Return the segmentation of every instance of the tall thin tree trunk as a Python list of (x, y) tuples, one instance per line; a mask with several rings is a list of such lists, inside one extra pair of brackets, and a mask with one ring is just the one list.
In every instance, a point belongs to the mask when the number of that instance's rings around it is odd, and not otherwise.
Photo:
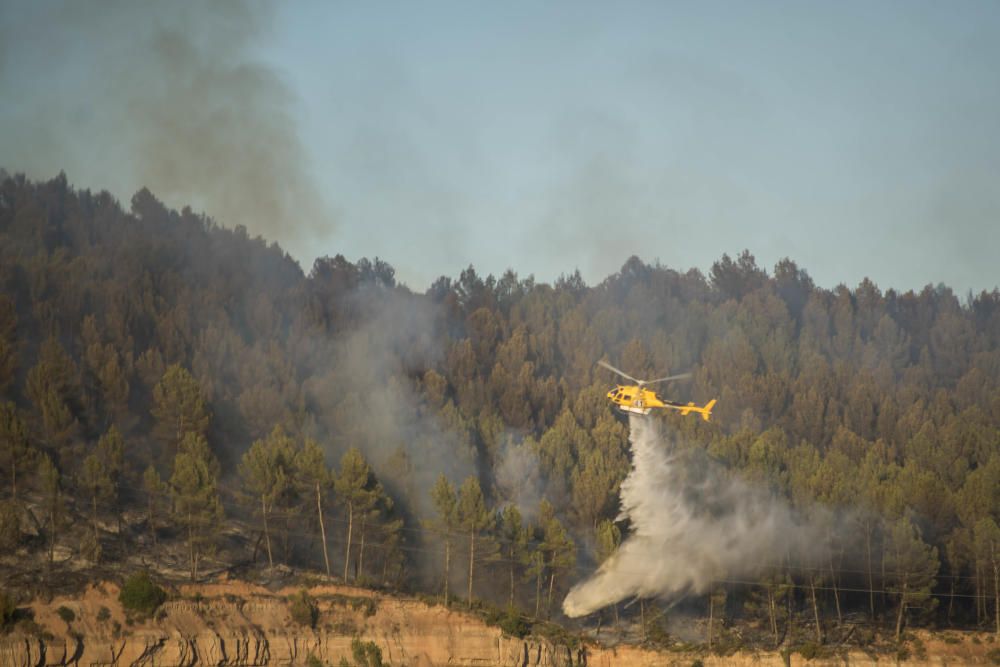
[(515, 572), (515, 566), (512, 557), (509, 570), (509, 596), (508, 605), (511, 610), (514, 606), (514, 588), (515, 580), (514, 576)]
[(767, 589), (768, 601), (769, 621), (776, 645), (777, 645), (779, 639), (776, 621), (776, 609), (774, 593), (773, 589), (769, 585)]
[[(708, 647), (711, 651), (713, 644), (713, 636), (714, 614), (714, 593), (710, 592), (709, 595), (709, 611), (708, 634)], [(643, 618), (643, 631), (645, 634), (645, 624)]]
[(976, 612), (976, 623), (977, 627), (982, 626), (982, 604), (985, 597), (983, 591), (982, 580), (981, 563), (977, 556), (975, 560), (975, 590), (976, 600), (975, 604)]
[(347, 542), (344, 569), (344, 583), (347, 583), (349, 574), (350, 556), (352, 542), (353, 518), (353, 503), (349, 502), (348, 505), (349, 513), (349, 517), (347, 533)]
[(263, 494), (261, 498), (262, 504), (262, 513), (266, 547), (268, 556), (269, 568), (273, 568), (273, 562), (268, 522), (267, 518), (268, 514), (266, 502)]
[(321, 530), (321, 534), (324, 560), (327, 576), (330, 577), (331, 573), (328, 553), (327, 540), (325, 531), (325, 527), (322, 510), (320, 485), (317, 481), (316, 488), (318, 517)]
[(93, 505), (92, 504), (93, 513), (92, 517), (94, 536), (94, 546), (95, 562), (97, 559), (99, 540), (99, 536), (97, 516), (97, 502), (96, 493), (92, 495)]
[(906, 601), (907, 583), (904, 578), (900, 602), (899, 612), (897, 618), (895, 637), (896, 641), (898, 642), (900, 638), (906, 606)]
[(451, 536), (450, 533), (446, 536), (445, 545), (445, 565), (444, 588), (444, 595), (446, 608), (449, 606), (449, 591), (450, 569)]
[(193, 524), (191, 513), (189, 511), (188, 520), (188, 530), (189, 552), (189, 562), (191, 570), (191, 579), (193, 583), (196, 579), (196, 563), (194, 551)]
[(814, 615), (816, 638), (817, 643), (822, 643), (822, 634), (818, 610), (815, 585), (815, 579), (810, 576), (810, 586), (811, 598)]
[(953, 613), (955, 594), (955, 580), (954, 575), (950, 581), (950, 589), (948, 610), (947, 615), (947, 619), (949, 627), (953, 627)]
[(1000, 638), (1000, 559), (998, 559), (998, 545), (991, 543), (991, 558), (993, 567), (994, 581), (995, 622), (997, 638)]
[(473, 598), (473, 579), (474, 571), (475, 549), (475, 532), (470, 530), (470, 545), (469, 568), (468, 593), (468, 605), (471, 609)]
[(363, 579), (363, 574), (364, 556), (367, 522), (366, 518), (363, 514), (361, 521), (360, 539), (358, 563), (358, 567), (356, 573), (356, 579)]
[(542, 581), (543, 573), (543, 566), (541, 553), (539, 552), (537, 556), (536, 595), (536, 601), (534, 618), (539, 618)]
[(837, 572), (834, 562), (832, 552), (829, 561), (833, 593), (837, 615), (837, 621), (838, 629), (842, 624), (843, 620), (839, 596), (839, 590)]
[(152, 494), (150, 494), (149, 500), (148, 519), (153, 547), (157, 547), (157, 538), (154, 521), (154, 498)]
[(54, 562), (54, 549), (56, 526), (55, 518), (56, 518), (55, 504), (57, 501), (53, 498), (53, 503), (50, 509), (50, 529), (49, 552), (49, 561), (50, 567)]
[(869, 519), (865, 525), (865, 536), (866, 558), (868, 581), (870, 612), (871, 619), (874, 620), (875, 616), (875, 610), (874, 597), (875, 593), (874, 588), (872, 564), (871, 539), (872, 527)]
[(556, 573), (555, 569), (556, 568), (552, 567), (550, 575), (549, 587), (547, 599), (547, 612), (546, 617), (551, 618), (552, 600), (554, 588), (554, 581)]

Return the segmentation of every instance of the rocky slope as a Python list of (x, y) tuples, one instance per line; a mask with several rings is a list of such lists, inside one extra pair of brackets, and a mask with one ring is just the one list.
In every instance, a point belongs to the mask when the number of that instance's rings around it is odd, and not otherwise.
[[(13, 631), (0, 638), (0, 666), (27, 667), (54, 665), (85, 665), (178, 667), (196, 665), (306, 665), (312, 656), (323, 664), (338, 665), (342, 658), (353, 664), (352, 639), (372, 641), (381, 649), (384, 663), (395, 665), (420, 665), (552, 667), (565, 665), (626, 666), (690, 665), (698, 658), (705, 665), (739, 664), (772, 665), (805, 663), (797, 653), (787, 662), (778, 654), (741, 654), (725, 657), (656, 652), (630, 646), (613, 649), (588, 645), (574, 650), (541, 638), (514, 639), (472, 616), (414, 600), (383, 597), (366, 590), (339, 586), (319, 586), (309, 589), (320, 611), (314, 629), (293, 622), (288, 598), (299, 591), (293, 587), (275, 591), (245, 583), (227, 582), (200, 586), (184, 586), (149, 619), (130, 618), (118, 603), (118, 587), (109, 583), (90, 587), (83, 595), (34, 602)], [(986, 652), (996, 644), (965, 637), (956, 643), (925, 642), (930, 658), (909, 660), (897, 664), (928, 665), (988, 663)], [(813, 660), (807, 664), (876, 664), (876, 659), (863, 653), (849, 653), (832, 660)]]

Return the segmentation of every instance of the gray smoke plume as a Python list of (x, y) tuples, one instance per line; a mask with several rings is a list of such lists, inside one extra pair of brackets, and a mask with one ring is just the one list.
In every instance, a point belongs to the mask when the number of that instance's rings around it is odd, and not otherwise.
[(498, 457), (495, 469), (495, 477), (502, 504), (510, 503), (518, 507), (525, 519), (532, 520), (543, 497), (543, 482), (541, 478), (542, 466), (537, 454), (527, 442), (515, 440), (514, 436), (507, 436)]
[(563, 602), (563, 611), (570, 617), (583, 616), (630, 597), (669, 597), (689, 592), (704, 593), (717, 581), (755, 574), (780, 562), (788, 553), (807, 560), (823, 542), (814, 531), (798, 522), (787, 504), (738, 480), (728, 478), (707, 462), (686, 462), (666, 450), (654, 419), (632, 415), (630, 421), (630, 439), (632, 450), (632, 470), (621, 486), (622, 518), (630, 520), (631, 533), (615, 554), (602, 564), (595, 574), (572, 589)]
[(82, 3), (45, 0), (0, 7), (0, 99), (6, 100), (0, 117), (9, 129), (0, 140), (0, 154), (6, 167), (46, 179), (65, 169), (71, 182), (84, 187), (108, 187), (117, 197), (126, 198), (145, 185), (171, 206), (192, 205), (228, 227), (243, 225), (252, 233), (266, 235), (302, 257), (329, 219), (320, 191), (312, 177), (306, 151), (296, 131), (295, 100), (279, 71), (265, 64), (259, 52), (267, 37), (272, 12), (264, 4), (237, 2), (187, 3), (147, 3), (116, 0)]

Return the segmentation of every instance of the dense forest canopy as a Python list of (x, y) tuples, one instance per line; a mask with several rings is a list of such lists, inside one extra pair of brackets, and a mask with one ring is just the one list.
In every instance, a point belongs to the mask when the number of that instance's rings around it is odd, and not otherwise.
[[(135, 507), (149, 517), (146, 547), (173, 530), (184, 538), (193, 576), (208, 553), (218, 523), (242, 519), (263, 530), (267, 559), (325, 568), (349, 579), (436, 590), (454, 578), (453, 591), (555, 611), (559, 594), (609, 553), (628, 527), (616, 525), (618, 487), (629, 470), (627, 428), (603, 396), (616, 379), (595, 364), (605, 358), (638, 378), (692, 370), (693, 380), (663, 390), (681, 400), (719, 399), (711, 423), (670, 414), (659, 416), (678, 448), (703, 450), (734, 474), (767, 488), (796, 507), (851, 508), (856, 530), (833, 536), (839, 555), (820, 586), (824, 614), (842, 605), (896, 622), (912, 609), (966, 622), (997, 622), (1000, 502), (1000, 291), (960, 297), (943, 285), (903, 294), (871, 283), (823, 289), (788, 258), (767, 272), (748, 252), (720, 258), (706, 275), (627, 259), (619, 272), (590, 287), (574, 272), (549, 285), (509, 272), (483, 278), (471, 266), (456, 277), (440, 277), (422, 295), (396, 282), (392, 267), (379, 260), (320, 257), (307, 274), (279, 247), (191, 212), (167, 210), (147, 189), (136, 193), (127, 212), (106, 192), (75, 191), (62, 175), (44, 184), (7, 176), (0, 185), (0, 464), (3, 475), (2, 547), (9, 550), (25, 542), (14, 507), (29, 500), (42, 514), (50, 557), (68, 512), (94, 519), (89, 539), (70, 547), (100, 559), (99, 518)], [(788, 562), (787, 582), (801, 585), (804, 575)], [(769, 591), (790, 594), (772, 573)], [(480, 572), (501, 572), (499, 589)]]

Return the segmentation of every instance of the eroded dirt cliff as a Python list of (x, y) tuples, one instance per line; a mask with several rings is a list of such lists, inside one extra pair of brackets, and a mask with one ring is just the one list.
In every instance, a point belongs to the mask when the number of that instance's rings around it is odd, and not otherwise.
[[(289, 597), (299, 592), (298, 587), (273, 590), (246, 583), (230, 582), (199, 586), (184, 586), (149, 619), (127, 615), (119, 602), (117, 585), (106, 583), (89, 587), (83, 595), (38, 601), (23, 609), (24, 620), (0, 640), (0, 666), (27, 667), (58, 665), (179, 667), (197, 665), (307, 665), (312, 657), (324, 664), (337, 665), (344, 659), (353, 664), (352, 640), (373, 641), (381, 650), (384, 663), (395, 665), (419, 665), (552, 667), (573, 665), (653, 667), (663, 665), (690, 665), (697, 659), (705, 665), (765, 665), (806, 664), (797, 653), (786, 659), (778, 654), (739, 654), (728, 656), (662, 653), (631, 646), (607, 648), (583, 644), (573, 648), (542, 638), (512, 639), (474, 616), (415, 600), (384, 597), (367, 590), (341, 586), (314, 586), (308, 590), (319, 610), (314, 628), (295, 623), (290, 612)], [(985, 663), (985, 645), (963, 640), (956, 644), (927, 645), (931, 658), (906, 660), (895, 664), (928, 665)], [(807, 664), (877, 665), (875, 657), (853, 651), (827, 660), (813, 660)]]

